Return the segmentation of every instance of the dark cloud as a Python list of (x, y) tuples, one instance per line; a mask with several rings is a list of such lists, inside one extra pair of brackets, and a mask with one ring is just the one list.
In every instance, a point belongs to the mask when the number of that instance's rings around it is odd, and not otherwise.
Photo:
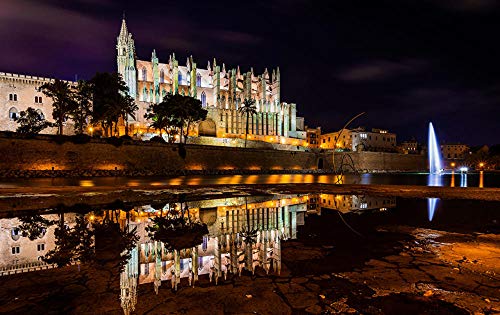
[(434, 3), (442, 7), (456, 10), (479, 11), (489, 9), (498, 6), (498, 1), (494, 0), (433, 0)]
[(382, 80), (395, 77), (400, 75), (414, 73), (420, 71), (427, 66), (427, 62), (416, 60), (408, 60), (397, 62), (383, 60), (371, 61), (373, 62), (359, 64), (343, 70), (337, 76), (340, 80), (347, 81), (361, 81)]

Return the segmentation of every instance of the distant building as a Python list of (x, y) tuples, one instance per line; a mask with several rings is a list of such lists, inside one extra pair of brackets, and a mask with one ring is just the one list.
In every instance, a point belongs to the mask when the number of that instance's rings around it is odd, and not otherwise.
[(372, 131), (367, 131), (363, 128), (358, 128), (354, 129), (346, 129), (336, 132), (320, 135), (320, 148), (327, 149), (345, 149), (351, 151), (364, 151), (387, 152), (396, 152), (396, 134), (390, 133), (386, 130), (380, 129), (372, 129)]
[(414, 139), (406, 141), (405, 141), (398, 145), (398, 152), (405, 154), (420, 154), (419, 146), (418, 142)]
[(469, 152), (470, 150), (469, 146), (468, 146), (464, 144), (457, 143), (455, 144), (442, 144), (441, 147), (442, 156), (444, 159), (451, 160), (463, 160)]
[(321, 128), (321, 127), (314, 128), (310, 128), (306, 127), (306, 137), (308, 145), (311, 148), (318, 148), (320, 144)]
[[(54, 81), (54, 79), (34, 76), (0, 72), (0, 118), (1, 130), (15, 131), (18, 125), (15, 119), (19, 117), (21, 111), (25, 111), (29, 107), (34, 108), (42, 117), (51, 122), (55, 122), (52, 118), (52, 100), (44, 95), (39, 89), (44, 84)], [(67, 122), (65, 126), (65, 132), (71, 133), (72, 129), (72, 122)], [(57, 127), (44, 129), (44, 133), (57, 133)]]
[(392, 208), (396, 207), (396, 198), (392, 197), (381, 197), (362, 195), (343, 195), (323, 194), (318, 195), (319, 208), (323, 208), (337, 210), (343, 213), (354, 211), (379, 209), (380, 210), (387, 210), (387, 208)]

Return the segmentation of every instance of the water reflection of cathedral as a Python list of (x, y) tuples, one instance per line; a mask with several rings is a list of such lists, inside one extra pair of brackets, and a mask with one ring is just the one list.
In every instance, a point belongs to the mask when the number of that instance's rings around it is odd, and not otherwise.
[[(133, 310), (137, 301), (136, 291), (138, 284), (153, 283), (156, 293), (163, 281), (167, 281), (172, 288), (176, 289), (182, 278), (187, 278), (188, 285), (194, 285), (199, 276), (206, 275), (216, 284), (221, 277), (227, 278), (228, 274), (241, 274), (243, 269), (253, 272), (258, 268), (262, 268), (267, 274), (271, 271), (279, 274), (281, 269), (281, 240), (295, 238), (297, 225), (304, 224), (304, 215), (307, 208), (308, 196), (281, 196), (280, 200), (270, 197), (245, 197), (191, 202), (187, 204), (195, 218), (208, 225), (209, 234), (203, 237), (203, 243), (191, 248), (169, 251), (163, 243), (150, 240), (144, 228), (149, 224), (148, 217), (158, 214), (161, 210), (145, 207), (136, 212), (137, 216), (132, 219), (131, 228), (136, 227), (141, 239), (132, 253), (132, 257), (122, 273), (120, 280), (122, 306), (126, 315)], [(244, 238), (245, 232), (255, 231), (255, 238), (252, 242)]]

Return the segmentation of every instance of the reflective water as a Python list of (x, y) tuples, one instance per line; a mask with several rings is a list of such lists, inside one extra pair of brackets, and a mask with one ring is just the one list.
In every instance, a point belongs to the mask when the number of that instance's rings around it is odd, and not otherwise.
[[(395, 174), (363, 174), (359, 175), (351, 174), (341, 176), (328, 174), (321, 175), (309, 174), (282, 174), (260, 175), (235, 175), (201, 176), (194, 175), (188, 176), (164, 177), (139, 177), (135, 178), (123, 177), (72, 178), (57, 178), (7, 179), (0, 180), (0, 188), (33, 187), (75, 186), (86, 187), (113, 186), (122, 186), (135, 187), (139, 186), (186, 185), (203, 185), (254, 184), (291, 184), (310, 183), (333, 184), (375, 184), (398, 185), (429, 185), (429, 179), (435, 175), (420, 173), (399, 173)], [(500, 173), (496, 172), (464, 173), (454, 172), (440, 175), (440, 180), (443, 186), (470, 187), (500, 187)]]
[[(87, 302), (83, 297), (95, 299), (111, 293), (115, 297), (107, 300), (115, 310), (119, 305), (126, 313), (137, 308), (143, 299), (155, 298), (142, 296), (138, 292), (140, 286), (153, 286), (156, 293), (161, 289), (178, 290), (183, 287), (197, 286), (200, 281), (210, 286), (245, 273), (250, 274), (260, 271), (270, 275), (279, 275), (282, 269), (282, 245), (289, 240), (297, 239), (302, 241), (339, 246), (350, 246), (352, 239), (366, 243), (374, 232), (372, 228), (378, 225), (404, 225), (428, 228), (438, 228), (445, 231), (499, 233), (498, 210), (499, 203), (399, 199), (387, 197), (352, 195), (307, 194), (300, 195), (252, 196), (165, 204), (160, 202), (130, 209), (103, 209), (91, 212), (67, 212), (51, 209), (20, 217), (1, 213), (0, 277), (16, 277), (16, 288), (6, 286), (0, 287), (0, 311), (9, 309), (15, 313), (30, 313), (38, 308), (47, 312), (60, 312), (62, 305), (48, 303), (53, 299), (70, 299), (66, 302), (77, 308)], [(206, 225), (208, 232), (200, 234), (192, 232), (195, 224)], [(24, 301), (35, 302), (11, 304), (18, 293)], [(74, 285), (85, 282), (85, 288), (68, 288), (67, 281)], [(169, 237), (162, 237), (156, 234), (166, 230), (175, 232)], [(57, 280), (47, 282), (43, 275), (52, 268), (50, 276)], [(40, 283), (45, 283), (46, 296), (40, 296)], [(169, 224), (162, 227), (158, 218), (165, 218)], [(180, 249), (179, 244), (191, 244)], [(293, 262), (289, 262), (290, 268), (294, 268)], [(96, 278), (88, 279), (89, 274)]]

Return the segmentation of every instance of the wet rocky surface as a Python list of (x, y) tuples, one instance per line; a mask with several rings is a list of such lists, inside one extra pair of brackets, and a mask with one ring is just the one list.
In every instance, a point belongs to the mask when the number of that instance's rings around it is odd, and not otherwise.
[(177, 202), (181, 197), (184, 201), (210, 199), (215, 197), (226, 198), (250, 195), (291, 194), (306, 194), (312, 191), (319, 193), (332, 194), (347, 194), (370, 195), (411, 198), (429, 198), (500, 201), (500, 188), (488, 188), (436, 187), (400, 185), (364, 185), (346, 184), (342, 185), (328, 184), (255, 184), (188, 186), (190, 185), (169, 186), (159, 185), (139, 186), (135, 187), (119, 186), (81, 187), (77, 186), (43, 187), (0, 188), (0, 212), (31, 210), (64, 207), (69, 209), (81, 206), (90, 207), (103, 207), (118, 202), (123, 205), (133, 206), (160, 200), (167, 202)]
[[(139, 286), (135, 314), (495, 314), (500, 312), (500, 235), (483, 231), (449, 231), (405, 225), (382, 225), (377, 214), (361, 221), (361, 216), (350, 215), (343, 218), (350, 223), (349, 228), (340, 220), (333, 220), (340, 215), (333, 213), (307, 217), (305, 226), (301, 227), (298, 240), (290, 240), (282, 243), (282, 269), (280, 275), (257, 268), (255, 274), (245, 270), (241, 276), (229, 274), (227, 279), (221, 278), (216, 285), (208, 276), (201, 276), (195, 287), (189, 287), (187, 279), (182, 279), (178, 290), (174, 292), (165, 280), (156, 295), (152, 283)], [(123, 314), (119, 299), (119, 278), (117, 270), (104, 265), (94, 264), (87, 266), (74, 266), (2, 277), (0, 289), (0, 312), (14, 314)]]

